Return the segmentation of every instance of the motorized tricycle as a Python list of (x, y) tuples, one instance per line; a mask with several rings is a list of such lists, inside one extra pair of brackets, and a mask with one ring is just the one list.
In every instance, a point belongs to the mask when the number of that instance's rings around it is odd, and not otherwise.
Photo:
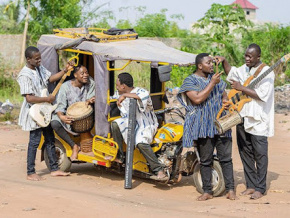
[[(175, 107), (166, 108), (165, 105), (168, 101), (165, 89), (165, 84), (170, 78), (171, 66), (188, 66), (194, 64), (195, 55), (177, 50), (167, 46), (161, 42), (152, 40), (138, 39), (138, 34), (131, 30), (108, 30), (92, 28), (76, 28), (72, 29), (56, 29), (54, 35), (43, 35), (38, 42), (38, 47), (42, 55), (42, 64), (53, 73), (59, 72), (59, 54), (65, 52), (74, 56), (77, 55), (79, 63), (87, 67), (90, 75), (94, 79), (96, 86), (94, 112), (91, 119), (95, 122), (93, 128), (77, 136), (71, 136), (81, 147), (81, 151), (78, 155), (79, 163), (86, 162), (111, 169), (116, 168), (123, 170), (124, 166), (115, 162), (118, 150), (118, 145), (112, 137), (110, 130), (110, 123), (121, 116), (116, 103), (116, 99), (109, 98), (115, 94), (116, 72), (124, 69), (133, 62), (146, 65), (148, 73), (146, 80), (155, 111), (158, 118), (159, 126), (151, 146), (163, 166), (169, 179), (164, 183), (175, 183), (180, 181), (183, 176), (193, 176), (193, 182), (199, 192), (202, 192), (202, 184), (199, 167), (199, 160), (197, 150), (193, 150), (184, 154), (182, 152), (182, 143), (183, 129), (182, 120), (184, 116), (181, 108)], [(73, 149), (55, 133), (55, 143), (59, 166), (61, 170), (68, 171), (72, 164), (70, 158)], [(153, 175), (144, 157), (137, 148), (134, 150), (132, 163), (133, 175), (144, 178), (149, 178)], [(217, 159), (215, 157), (212, 168), (212, 180), (214, 196), (222, 194), (225, 190), (224, 181), (221, 168)], [(43, 140), (38, 148), (42, 150), (42, 157), (49, 168), (46, 149), (42, 149)], [(167, 115), (174, 115), (180, 119), (172, 122), (166, 121)], [(50, 92), (56, 86), (52, 83)], [(125, 142), (122, 149), (126, 152)]]

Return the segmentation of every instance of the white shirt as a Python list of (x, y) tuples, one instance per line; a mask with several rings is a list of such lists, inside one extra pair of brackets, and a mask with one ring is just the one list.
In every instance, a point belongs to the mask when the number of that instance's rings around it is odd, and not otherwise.
[[(145, 143), (150, 144), (153, 140), (153, 138), (156, 132), (158, 125), (157, 117), (154, 113), (153, 105), (148, 91), (142, 88), (135, 87), (131, 92), (136, 94), (141, 99), (137, 101), (136, 119), (135, 140), (135, 145), (141, 143)], [(128, 123), (129, 113), (129, 108), (130, 98), (126, 98), (121, 104), (121, 107), (119, 107), (121, 114), (121, 118), (116, 119), (115, 122), (117, 122), (125, 142), (127, 144)], [(113, 96), (116, 97), (118, 96)]]
[[(245, 131), (249, 133), (254, 135), (265, 136), (270, 137), (274, 135), (274, 83), (275, 75), (273, 71), (272, 71), (256, 85), (254, 89), (261, 100), (252, 99), (250, 102), (245, 104), (239, 114), (244, 118), (244, 123)], [(256, 72), (257, 68), (252, 67), (251, 70), (245, 64), (240, 67), (232, 67), (228, 75), (227, 79), (228, 81), (232, 80), (240, 82), (243, 85), (247, 79)], [(259, 74), (258, 77), (270, 68), (266, 65)], [(255, 79), (251, 80), (254, 81)]]
[[(47, 87), (51, 73), (45, 68), (41, 65), (39, 68), (39, 72), (31, 69), (26, 66), (23, 67), (18, 76), (17, 80), (19, 84), (20, 88), (20, 92), (22, 96), (26, 95), (27, 94), (31, 94), (37, 96), (41, 96), (41, 90), (47, 88)], [(33, 120), (29, 114), (29, 110), (32, 104), (31, 104), (27, 102), (25, 96), (24, 99), (21, 109), (19, 117), (18, 125), (20, 125), (24, 131), (31, 131), (40, 128), (40, 126)], [(40, 76), (41, 73), (41, 78)]]

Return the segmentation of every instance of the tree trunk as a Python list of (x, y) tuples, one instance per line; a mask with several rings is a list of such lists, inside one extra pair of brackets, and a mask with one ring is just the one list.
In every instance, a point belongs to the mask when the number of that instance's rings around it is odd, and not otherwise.
[(25, 24), (23, 34), (22, 48), (21, 53), (22, 51), (21, 56), (20, 64), (23, 65), (25, 57), (25, 53), (26, 43), (27, 33), (29, 20), (30, 4), (30, 0), (28, 0), (27, 3), (27, 10), (25, 20)]

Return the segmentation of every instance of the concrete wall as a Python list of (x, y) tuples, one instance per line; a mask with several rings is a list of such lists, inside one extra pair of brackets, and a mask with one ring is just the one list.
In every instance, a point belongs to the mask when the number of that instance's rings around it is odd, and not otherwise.
[(23, 35), (1, 35), (0, 33), (0, 55), (3, 60), (14, 66), (18, 66), (20, 64), (21, 52), (22, 43)]

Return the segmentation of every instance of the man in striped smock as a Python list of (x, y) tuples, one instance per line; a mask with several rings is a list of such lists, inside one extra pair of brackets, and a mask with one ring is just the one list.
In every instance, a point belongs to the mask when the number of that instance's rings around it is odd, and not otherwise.
[(130, 74), (125, 72), (118, 75), (116, 83), (116, 87), (119, 96), (114, 96), (114, 98), (118, 98), (117, 104), (119, 109), (121, 113), (121, 118), (115, 120), (112, 124), (112, 135), (114, 139), (119, 145), (119, 150), (118, 157), (122, 163), (124, 159), (123, 151), (122, 149), (123, 139), (127, 143), (128, 124), (129, 112), (129, 98), (133, 98), (137, 99), (136, 121), (135, 138), (135, 142), (136, 146), (147, 160), (153, 173), (154, 173), (158, 176), (152, 178), (162, 181), (163, 180), (167, 180), (167, 178), (163, 171), (163, 168), (159, 162), (150, 145), (156, 132), (158, 125), (157, 117), (154, 113), (153, 105), (148, 91), (142, 88), (137, 87), (133, 87), (133, 79)]
[(213, 161), (213, 156), (214, 148), (216, 147), (218, 156), (222, 169), (226, 187), (227, 194), (227, 198), (232, 200), (236, 199), (234, 188), (233, 167), (231, 155), (232, 155), (232, 149), (231, 132), (229, 131), (222, 137), (218, 135), (218, 132), (214, 125), (214, 121), (218, 112), (222, 106), (222, 102), (226, 102), (227, 96), (225, 92), (226, 84), (225, 82), (220, 80), (220, 74), (213, 74), (213, 62), (211, 57), (207, 53), (202, 53), (196, 56), (196, 71), (185, 79), (178, 94), (178, 99), (185, 108), (186, 112), (183, 137), (183, 147), (188, 148), (195, 146), (197, 146), (200, 157), (201, 164), (200, 168), (204, 192), (197, 200), (202, 201), (213, 198), (213, 195), (211, 182), (212, 176), (212, 172), (211, 168)]
[(43, 180), (43, 178), (36, 174), (35, 169), (35, 161), (37, 149), (39, 145), (41, 138), (41, 134), (43, 133), (45, 140), (44, 147), (47, 151), (50, 162), (50, 168), (52, 176), (66, 176), (70, 174), (59, 170), (55, 151), (54, 138), (54, 134), (52, 129), (50, 125), (46, 127), (42, 128), (31, 118), (29, 114), (29, 110), (32, 105), (36, 103), (41, 103), (45, 102), (50, 103), (54, 102), (55, 98), (52, 94), (47, 97), (41, 97), (41, 90), (47, 88), (48, 82), (54, 82), (60, 79), (64, 73), (66, 73), (71, 66), (68, 63), (65, 69), (53, 75), (45, 68), (41, 64), (41, 56), (39, 50), (35, 47), (30, 46), (26, 49), (25, 54), (27, 65), (23, 67), (18, 76), (17, 80), (19, 84), (21, 94), (24, 98), (19, 117), (19, 121), (18, 123), (24, 131), (30, 131), (28, 148), (27, 155), (27, 179), (35, 181)]

